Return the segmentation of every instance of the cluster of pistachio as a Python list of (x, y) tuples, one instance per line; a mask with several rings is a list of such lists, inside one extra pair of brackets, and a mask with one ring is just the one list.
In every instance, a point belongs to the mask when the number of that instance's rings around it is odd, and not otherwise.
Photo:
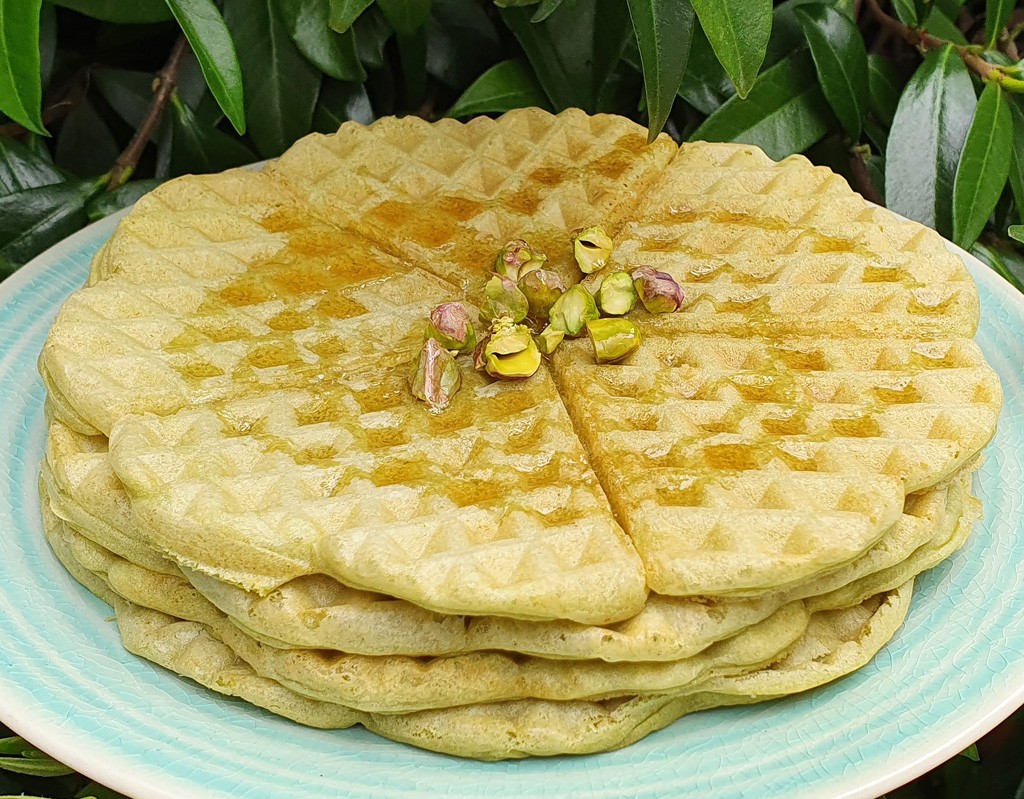
[[(579, 337), (585, 330), (592, 342), (598, 364), (622, 360), (640, 345), (640, 331), (624, 315), (632, 311), (639, 299), (650, 313), (676, 312), (683, 302), (683, 291), (671, 276), (644, 265), (629, 272), (619, 271), (604, 276), (594, 294), (580, 283), (567, 288), (559, 274), (546, 268), (547, 258), (521, 239), (509, 242), (496, 256), (494, 274), (485, 286), (480, 316), (488, 325), (488, 333), (478, 340), (465, 307), (457, 302), (444, 303), (432, 311), (423, 346), (415, 364), (411, 385), (413, 394), (436, 410), (445, 408), (462, 383), (455, 356), (472, 353), (473, 366), (495, 378), (516, 379), (531, 377), (540, 366), (542, 355), (551, 355), (566, 337)], [(613, 242), (600, 225), (579, 230), (574, 237), (574, 256), (581, 270), (588, 275), (607, 265)], [(527, 322), (541, 331), (535, 335)]]

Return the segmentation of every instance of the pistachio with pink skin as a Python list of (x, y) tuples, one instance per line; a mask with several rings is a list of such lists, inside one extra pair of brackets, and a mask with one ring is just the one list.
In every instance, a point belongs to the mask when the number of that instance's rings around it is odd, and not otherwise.
[(630, 274), (638, 296), (646, 309), (652, 313), (670, 313), (679, 310), (685, 297), (682, 287), (667, 273), (658, 271), (649, 265), (645, 265), (637, 268)]
[(438, 341), (445, 349), (462, 353), (471, 352), (476, 345), (476, 336), (469, 317), (468, 311), (462, 303), (456, 302), (447, 302), (435, 307), (430, 315), (430, 322), (427, 329), (427, 337)]
[(527, 298), (530, 317), (541, 322), (547, 320), (551, 308), (557, 300), (565, 291), (566, 287), (561, 277), (553, 271), (541, 269), (531, 271), (520, 278), (518, 282), (519, 289)]
[(410, 386), (413, 395), (428, 404), (432, 411), (440, 411), (445, 409), (461, 386), (461, 372), (452, 354), (435, 339), (427, 338), (414, 363), (414, 371), (410, 378)]
[(543, 268), (547, 260), (545, 255), (534, 250), (530, 246), (525, 240), (520, 239), (510, 241), (499, 251), (495, 261), (495, 272), (514, 281), (531, 271)]

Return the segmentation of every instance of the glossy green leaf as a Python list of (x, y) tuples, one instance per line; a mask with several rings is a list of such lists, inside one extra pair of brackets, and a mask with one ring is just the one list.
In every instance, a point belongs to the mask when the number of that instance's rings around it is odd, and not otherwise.
[(105, 180), (76, 180), (25, 190), (0, 198), (0, 260), (15, 265), (23, 264), (48, 247), (81, 228), (87, 221), (84, 205), (105, 187)]
[(165, 182), (159, 179), (144, 179), (142, 180), (133, 180), (110, 192), (103, 192), (94, 197), (86, 206), (86, 211), (90, 222), (96, 221), (133, 205), (143, 196)]
[(311, 130), (313, 113), (322, 75), (306, 60), (294, 45), (273, 0), (224, 0), (224, 17), (235, 43), (246, 82), (246, 118), (249, 132), (259, 154), (266, 158), (278, 156), (297, 139)]
[(784, 0), (775, 5), (772, 12), (772, 26), (764, 62), (761, 69), (766, 69), (796, 51), (806, 46), (805, 35), (795, 13), (797, 9), (808, 4), (815, 5), (822, 5), (824, 0)]
[(1006, 27), (1017, 4), (1016, 0), (986, 0), (985, 21), (987, 48), (993, 48), (1001, 33)]
[(329, 0), (329, 26), (337, 32), (343, 33), (349, 30), (364, 11), (372, 4), (374, 0)]
[(535, 12), (531, 18), (531, 22), (537, 23), (543, 21), (562, 5), (564, 0), (541, 0)]
[(117, 23), (140, 24), (161, 22), (172, 19), (172, 14), (165, 0), (47, 0), (55, 5), (65, 7), (98, 20)]
[(416, 34), (426, 21), (430, 13), (431, 5), (431, 0), (377, 0), (377, 4), (389, 23), (400, 36), (411, 37)]
[(2, 750), (4, 754), (19, 755), (14, 757), (0, 756), (0, 769), (16, 773), (37, 777), (54, 777), (74, 774), (73, 770), (67, 767), (38, 750), (33, 749), (30, 744), (20, 737), (4, 739), (5, 745)]
[(49, 160), (33, 152), (25, 145), (13, 139), (0, 136), (0, 197), (25, 190), (63, 182), (67, 177)]
[(764, 59), (772, 25), (772, 0), (692, 0), (693, 6), (710, 43), (716, 55), (735, 85), (740, 98), (745, 97), (751, 89)]
[(245, 100), (242, 75), (234, 42), (223, 17), (212, 0), (166, 0), (198, 59), (204, 76), (213, 95), (236, 130), (241, 134), (246, 132)]
[(502, 43), (494, 23), (476, 0), (434, 0), (425, 29), (427, 41), (426, 67), (429, 74), (450, 88), (461, 91), (479, 77), (499, 60), (502, 52)]
[(45, 133), (41, 115), (41, 77), (39, 44), (41, 0), (0, 0), (0, 111), (27, 129), (37, 133)]
[(89, 177), (102, 174), (111, 169), (120, 152), (120, 148), (106, 123), (89, 100), (84, 98), (64, 119), (56, 138), (55, 162), (59, 167), (80, 177)]
[(886, 125), (891, 125), (897, 108), (903, 85), (895, 68), (890, 60), (884, 56), (877, 54), (869, 54), (868, 62), (869, 109), (880, 122)]
[(627, 0), (632, 25), (638, 46), (643, 73), (649, 124), (649, 140), (653, 140), (661, 132), (670, 113), (685, 72), (694, 25), (694, 11), (688, 0)]
[(484, 113), (502, 113), (511, 109), (533, 106), (547, 107), (548, 101), (539, 82), (527, 64), (520, 59), (501, 62), (485, 72), (462, 94), (448, 112), (448, 116), (459, 118)]
[(1024, 108), (1018, 102), (1011, 102), (1009, 106), (1013, 125), (1012, 137), (1012, 147), (1009, 174), (1009, 183), (1016, 207), (1018, 218), (1024, 223)]
[(863, 116), (868, 104), (868, 78), (867, 55), (863, 39), (856, 25), (846, 16), (827, 6), (809, 4), (797, 8), (795, 14), (806, 36), (822, 90), (836, 116), (854, 141), (859, 139)]
[(796, 152), (801, 152), (822, 138), (835, 123), (826, 101), (818, 85), (810, 56), (804, 52), (783, 60), (759, 76), (746, 99), (733, 97), (692, 133), (689, 140), (734, 141), (758, 145), (772, 158), (778, 160)]
[(705, 34), (699, 25), (694, 27), (687, 68), (678, 92), (679, 96), (701, 113), (705, 115), (710, 115), (735, 93), (735, 88), (712, 50)]
[(1021, 292), (1024, 292), (1024, 270), (1013, 267), (1019, 266), (1005, 256), (1011, 254), (1006, 250), (1000, 248), (992, 247), (976, 242), (969, 251)]
[[(121, 118), (133, 129), (137, 129), (147, 115), (153, 94), (152, 87), (155, 76), (151, 73), (102, 67), (98, 67), (92, 71), (92, 81), (101, 96)], [(157, 132), (153, 133), (152, 141), (157, 141)]]
[(360, 82), (365, 79), (365, 72), (356, 54), (354, 33), (349, 29), (343, 34), (336, 33), (329, 25), (329, 6), (322, 0), (277, 0), (278, 9), (287, 26), (293, 42), (310, 62), (327, 75), (339, 80)]
[(966, 249), (978, 238), (1001, 195), (1008, 176), (1012, 144), (1012, 121), (1005, 92), (996, 83), (987, 83), (981, 95), (962, 151), (954, 182), (953, 201), (953, 241)]
[(1007, 232), (1011, 237), (1020, 242), (1024, 243), (1024, 224), (1010, 225)]
[(932, 8), (925, 20), (923, 27), (930, 33), (937, 37), (956, 44), (967, 45), (967, 40), (963, 33), (950, 18), (945, 15), (939, 8)]
[(952, 194), (956, 170), (976, 105), (975, 91), (966, 67), (952, 45), (928, 52), (923, 63), (911, 77), (902, 94), (890, 132), (886, 154), (886, 197), (889, 209), (934, 228), (947, 237), (952, 234)]
[(348, 83), (326, 80), (321, 90), (314, 115), (314, 130), (324, 133), (333, 133), (346, 121), (354, 121), (365, 125), (373, 121), (375, 117), (365, 87), (360, 84)]
[(171, 157), (171, 174), (176, 175), (191, 173), (212, 173), (254, 162), (258, 159), (245, 145), (231, 136), (215, 128), (205, 128), (198, 123), (192, 110), (175, 95), (171, 103), (174, 136)]
[(893, 0), (892, 4), (896, 17), (906, 25), (913, 27), (917, 25), (919, 21), (917, 12), (916, 3), (912, 0)]

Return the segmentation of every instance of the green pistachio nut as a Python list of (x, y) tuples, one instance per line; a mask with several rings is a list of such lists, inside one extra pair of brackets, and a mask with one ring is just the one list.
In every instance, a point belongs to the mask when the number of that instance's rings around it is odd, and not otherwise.
[(539, 367), (541, 359), (540, 352), (527, 327), (523, 325), (511, 324), (506, 316), (499, 322), (484, 350), (486, 372), (493, 377), (502, 378), (524, 378), (532, 376)]
[(553, 305), (566, 289), (565, 284), (557, 273), (547, 270), (540, 269), (531, 271), (519, 278), (518, 287), (527, 298), (530, 317), (540, 321), (546, 320)]
[(500, 275), (493, 275), (485, 287), (485, 298), (481, 308), (481, 316), (488, 321), (494, 320), (503, 315), (511, 316), (514, 322), (522, 321), (526, 316), (529, 310), (529, 304), (527, 298), (510, 278)]
[(580, 335), (587, 322), (599, 318), (600, 314), (593, 296), (582, 285), (576, 284), (561, 295), (550, 309), (549, 316), (551, 326), (571, 337)]
[(637, 293), (630, 275), (625, 272), (616, 272), (604, 277), (597, 294), (598, 302), (602, 313), (609, 316), (621, 316), (632, 311), (637, 301)]
[(683, 303), (685, 297), (682, 287), (667, 273), (658, 271), (650, 266), (641, 266), (634, 270), (631, 275), (637, 293), (645, 308), (652, 313), (669, 313), (677, 311)]
[(505, 276), (515, 281), (530, 271), (543, 268), (547, 260), (545, 255), (536, 251), (524, 240), (519, 239), (508, 242), (499, 252), (495, 260), (495, 272), (500, 275)]
[(593, 344), (597, 363), (608, 363), (620, 360), (636, 350), (640, 343), (640, 333), (638, 329), (631, 321), (621, 318), (605, 318), (587, 322), (587, 332)]
[(427, 337), (436, 340), (446, 349), (462, 353), (471, 352), (475, 347), (477, 342), (475, 333), (469, 318), (468, 310), (461, 303), (455, 302), (449, 302), (436, 306), (430, 314), (430, 322), (427, 329)]
[(612, 241), (602, 226), (593, 226), (580, 230), (574, 237), (574, 254), (579, 267), (584, 273), (589, 274), (598, 270), (606, 264), (612, 250)]
[(440, 411), (446, 408), (461, 386), (461, 373), (453, 355), (437, 340), (428, 337), (414, 362), (414, 369), (410, 379), (411, 390), (414, 396), (430, 405), (432, 411)]
[(486, 358), (485, 351), (490, 339), (490, 335), (484, 335), (478, 342), (472, 354), (472, 361), (474, 369), (478, 371), (484, 371), (486, 364)]
[(564, 339), (565, 335), (564, 331), (558, 330), (549, 324), (536, 338), (538, 348), (543, 355), (551, 355)]

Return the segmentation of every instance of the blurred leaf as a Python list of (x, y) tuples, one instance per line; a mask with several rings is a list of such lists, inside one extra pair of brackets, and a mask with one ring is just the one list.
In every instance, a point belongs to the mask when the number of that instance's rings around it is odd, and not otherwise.
[(702, 29), (698, 25), (694, 27), (687, 67), (678, 94), (688, 103), (703, 114), (709, 115), (718, 109), (727, 99), (735, 94), (735, 88), (717, 59)]
[(795, 13), (798, 8), (807, 4), (820, 5), (824, 4), (823, 0), (784, 0), (774, 6), (772, 13), (772, 26), (764, 62), (761, 67), (763, 71), (780, 60), (805, 46), (805, 35)]
[(873, 117), (868, 117), (863, 120), (864, 133), (879, 153), (885, 153), (888, 139), (888, 133)]
[(891, 125), (897, 108), (902, 88), (902, 83), (891, 61), (884, 56), (875, 53), (868, 55), (869, 109), (880, 122), (886, 125)]
[(533, 106), (545, 107), (549, 104), (541, 86), (527, 64), (520, 59), (501, 62), (483, 73), (459, 98), (448, 112), (448, 116), (459, 118), (483, 113), (502, 113), (511, 109)]
[(653, 141), (662, 130), (668, 117), (685, 73), (694, 24), (694, 12), (689, 0), (627, 0), (633, 30), (638, 44), (643, 73), (649, 122), (649, 141)]
[(314, 115), (314, 129), (323, 133), (333, 133), (345, 122), (350, 120), (366, 125), (373, 121), (375, 117), (365, 88), (362, 84), (346, 83), (330, 80), (326, 80), (320, 93)]
[(978, 102), (963, 149), (955, 177), (953, 196), (953, 241), (966, 249), (978, 238), (999, 199), (1007, 180), (1012, 146), (1012, 121), (1005, 94), (997, 83), (987, 83)]
[(106, 186), (104, 180), (76, 180), (25, 190), (0, 198), (0, 259), (20, 266), (42, 251), (84, 226), (87, 221), (84, 205)]
[(1016, 101), (1009, 104), (1012, 120), (1013, 129), (1012, 138), (1013, 145), (1011, 153), (1009, 176), (1009, 182), (1014, 199), (1019, 219), (1024, 223), (1024, 109)]
[(850, 19), (831, 8), (821, 5), (805, 5), (796, 9), (795, 13), (807, 38), (823, 92), (838, 119), (854, 141), (859, 140), (862, 119), (868, 103), (868, 74), (866, 49), (859, 30)]
[(293, 42), (307, 59), (325, 74), (339, 80), (360, 82), (365, 79), (365, 73), (356, 54), (354, 33), (349, 29), (345, 34), (339, 34), (332, 30), (329, 24), (329, 7), (321, 0), (277, 0), (278, 9), (287, 26)]
[(937, 8), (932, 8), (927, 17), (923, 26), (926, 30), (939, 38), (958, 44), (965, 45), (968, 43), (966, 38), (961, 30), (946, 16)]
[(45, 133), (41, 111), (40, 21), (41, 0), (0, 0), (0, 111), (27, 129), (40, 134)]
[(57, 42), (56, 9), (48, 3), (44, 3), (41, 8), (39, 41), (41, 85), (45, 88), (49, 84), (55, 61)]
[(976, 744), (971, 744), (971, 745), (959, 753), (959, 755), (975, 762), (979, 762), (980, 758)]
[(15, 755), (13, 756), (0, 756), (0, 769), (16, 773), (40, 777), (50, 777), (61, 776), (74, 773), (72, 769), (65, 766), (39, 750), (35, 749), (23, 738), (15, 736), (0, 740), (0, 755)]
[(55, 160), (58, 166), (81, 177), (87, 177), (102, 174), (110, 170), (119, 154), (120, 149), (105, 121), (99, 116), (89, 99), (83, 99), (63, 120), (57, 137)]
[(740, 98), (746, 97), (753, 85), (765, 56), (772, 25), (772, 0), (692, 0), (698, 18), (716, 55), (735, 85)]
[(779, 160), (793, 153), (801, 152), (825, 136), (834, 120), (818, 85), (810, 56), (804, 52), (783, 60), (759, 76), (746, 99), (733, 97), (714, 113), (690, 136), (690, 140), (729, 141), (748, 143), (760, 146), (772, 159)]
[(212, 173), (254, 162), (258, 159), (243, 143), (216, 128), (204, 128), (197, 121), (192, 111), (176, 96), (172, 96), (171, 105), (173, 120), (174, 139), (171, 154), (171, 174), (176, 175), (191, 173)]
[(384, 47), (393, 34), (393, 30), (377, 7), (372, 7), (353, 24), (358, 56), (361, 62), (369, 68), (380, 69), (385, 66)]
[(1008, 229), (1008, 233), (1011, 237), (1020, 242), (1024, 242), (1024, 225), (1019, 224), (1017, 225), (1011, 225)]
[(132, 205), (145, 195), (165, 181), (158, 179), (144, 179), (131, 181), (112, 191), (100, 193), (87, 204), (86, 211), (90, 222), (96, 221)]
[(889, 136), (886, 154), (886, 197), (889, 209), (933, 228), (948, 237), (952, 231), (952, 198), (954, 177), (976, 104), (975, 91), (966, 67), (952, 45), (930, 51), (903, 91)]
[(239, 134), (244, 134), (246, 130), (245, 103), (242, 74), (232, 37), (219, 10), (212, 0), (166, 0), (197, 58), (210, 90)]
[(172, 19), (172, 14), (165, 0), (47, 0), (55, 5), (65, 7), (90, 17), (107, 22), (138, 24), (160, 22)]
[(427, 83), (426, 61), (427, 49), (425, 31), (420, 27), (416, 32), (411, 35), (396, 34), (401, 68), (401, 72), (405, 86), (405, 105), (409, 108), (419, 107), (425, 99)]
[[(155, 74), (104, 67), (97, 67), (91, 73), (92, 81), (99, 93), (115, 112), (133, 129), (139, 128), (148, 112), (153, 93), (152, 88)], [(161, 128), (157, 128), (149, 139), (154, 143), (158, 143)]]
[(235, 42), (246, 81), (247, 100), (245, 106), (249, 132), (260, 155), (266, 158), (278, 156), (297, 139), (310, 131), (322, 74), (306, 60), (293, 44), (272, 0), (224, 0), (224, 18)]
[(426, 23), (427, 51), (426, 61), (428, 73), (451, 88), (462, 89), (479, 77), (500, 58), (502, 50), (501, 41), (493, 23), (481, 6), (474, 0), (435, 0), (432, 6), (431, 15)]
[(879, 196), (884, 202), (885, 194), (885, 162), (883, 157), (874, 155), (865, 160), (865, 166), (872, 183)]
[(906, 25), (916, 27), (919, 21), (917, 13), (916, 4), (911, 0), (893, 0), (893, 8), (898, 19)]
[(955, 20), (964, 4), (965, 0), (934, 0), (935, 7), (942, 11), (942, 13), (950, 19)]
[(544, 20), (560, 6), (561, 6), (564, 0), (541, 0), (534, 14), (531, 18), (531, 22), (537, 23)]
[(969, 251), (1010, 283), (1019, 291), (1024, 292), (1024, 270), (1013, 268), (1013, 262), (1008, 262), (1004, 257), (1004, 251), (976, 242)]
[(400, 36), (411, 37), (421, 28), (430, 14), (431, 0), (377, 0), (377, 4), (389, 23)]
[(986, 0), (985, 21), (986, 43), (987, 48), (992, 49), (997, 41), (1000, 34), (1007, 26), (1016, 4), (1016, 0)]
[(45, 158), (32, 152), (27, 146), (15, 140), (0, 136), (0, 197), (32, 188), (63, 182), (67, 178), (54, 164)]
[(363, 12), (372, 4), (374, 0), (329, 0), (329, 26), (338, 33), (344, 33), (353, 25)]

